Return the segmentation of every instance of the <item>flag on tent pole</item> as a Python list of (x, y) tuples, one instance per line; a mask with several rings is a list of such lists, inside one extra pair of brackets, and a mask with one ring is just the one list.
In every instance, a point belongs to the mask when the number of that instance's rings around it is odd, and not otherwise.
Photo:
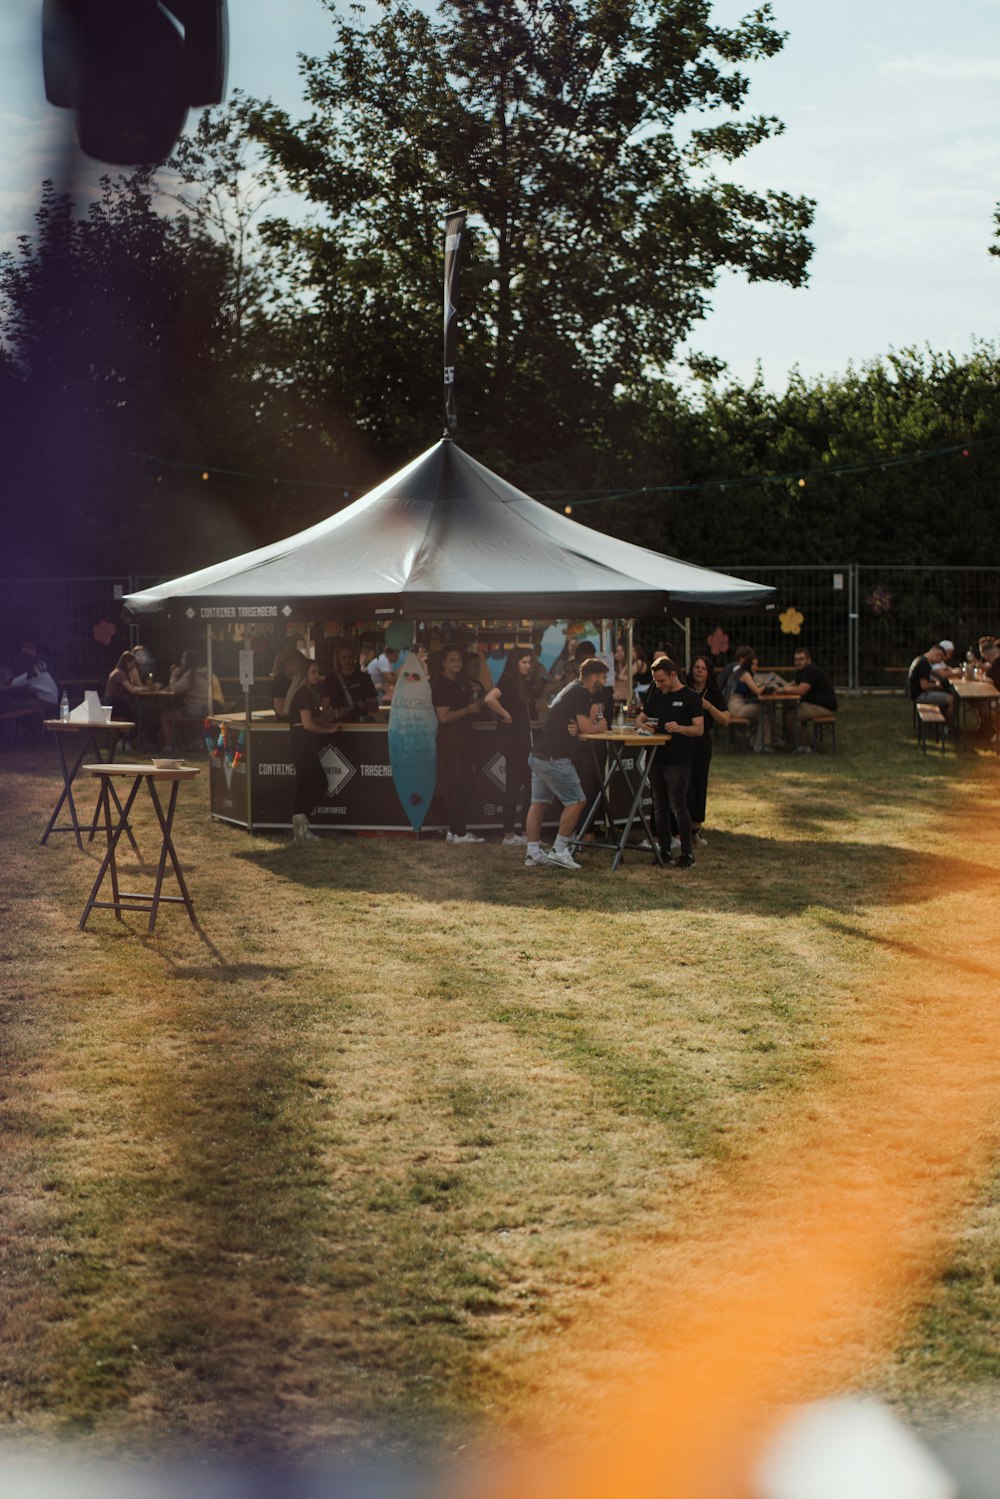
[(461, 247), (467, 213), (461, 210), (447, 215), (445, 233), (444, 314), (444, 405), (446, 426), (449, 430), (458, 424), (454, 392), (454, 380), (456, 356), (458, 316), (456, 302)]

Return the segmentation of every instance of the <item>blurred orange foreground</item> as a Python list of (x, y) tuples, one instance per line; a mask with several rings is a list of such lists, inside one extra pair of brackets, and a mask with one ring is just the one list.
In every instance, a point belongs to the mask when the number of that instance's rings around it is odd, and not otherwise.
[[(988, 918), (968, 937), (969, 891), (933, 902), (933, 913), (911, 899), (891, 915), (915, 940), (887, 936), (869, 921), (866, 930), (841, 928), (845, 937), (868, 939), (880, 957), (891, 950), (876, 988), (862, 996), (868, 1034), (835, 1057), (835, 1079), (801, 1106), (807, 1115), (740, 1163), (738, 1180), (721, 1181), (692, 1238), (628, 1264), (624, 1287), (574, 1344), (578, 1389), (571, 1375), (540, 1395), (540, 1425), (563, 1431), (558, 1455), (528, 1463), (491, 1491), (500, 1499), (725, 1499), (751, 1494), (747, 1474), (789, 1402), (822, 1397), (859, 1383), (898, 1342), (908, 1315), (950, 1246), (959, 1201), (988, 1165), (1000, 1118), (1000, 1049), (996, 1044), (1000, 975)], [(990, 828), (963, 835), (963, 859), (976, 858), (976, 837), (985, 859), (995, 862)], [(951, 931), (962, 956), (953, 960), (921, 935)], [(990, 913), (994, 886), (976, 895), (976, 910)]]

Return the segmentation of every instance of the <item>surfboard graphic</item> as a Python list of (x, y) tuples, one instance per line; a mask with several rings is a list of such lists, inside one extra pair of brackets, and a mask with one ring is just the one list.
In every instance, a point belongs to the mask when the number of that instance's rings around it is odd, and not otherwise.
[(435, 790), (437, 762), (437, 719), (426, 669), (416, 654), (410, 651), (399, 670), (389, 715), (388, 745), (393, 781), (401, 804), (414, 830), (419, 831), (428, 813)]

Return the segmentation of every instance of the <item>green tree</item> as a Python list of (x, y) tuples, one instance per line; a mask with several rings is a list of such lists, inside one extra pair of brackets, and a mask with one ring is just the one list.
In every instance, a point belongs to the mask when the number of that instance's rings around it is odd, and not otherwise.
[(335, 391), (359, 425), (389, 450), (406, 451), (435, 431), (440, 405), (441, 220), (450, 207), (471, 211), (471, 242), (461, 290), (460, 421), (485, 457), (508, 451), (518, 466), (590, 441), (606, 419), (614, 392), (664, 368), (705, 308), (720, 270), (734, 267), (754, 279), (801, 284), (806, 276), (812, 203), (780, 191), (753, 194), (717, 174), (782, 127), (774, 118), (745, 114), (748, 81), (739, 66), (776, 53), (784, 42), (764, 4), (731, 29), (712, 25), (708, 0), (444, 0), (434, 18), (405, 0), (385, 0), (371, 26), (334, 12), (332, 52), (302, 64), (312, 113), (300, 123), (269, 102), (250, 109), (249, 119), (277, 172), (319, 212), (310, 224), (279, 220), (268, 226), (294, 297), (308, 301), (309, 317), (291, 300), (287, 315), (300, 325), (300, 379), (320, 391)]

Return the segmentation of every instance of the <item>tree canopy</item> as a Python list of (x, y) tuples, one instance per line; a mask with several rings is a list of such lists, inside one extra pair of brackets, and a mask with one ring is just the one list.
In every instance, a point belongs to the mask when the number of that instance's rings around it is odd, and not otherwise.
[(328, 56), (303, 62), (310, 116), (299, 123), (270, 103), (250, 110), (251, 127), (286, 180), (321, 212), (306, 226), (286, 220), (268, 226), (295, 295), (308, 298), (300, 374), (321, 389), (331, 383), (348, 396), (351, 413), (382, 444), (401, 451), (434, 433), (438, 408), (442, 217), (449, 208), (470, 210), (471, 245), (461, 291), (460, 423), (486, 443), (538, 455), (591, 431), (615, 391), (663, 370), (707, 306), (709, 293), (723, 267), (798, 286), (806, 279), (812, 202), (780, 191), (750, 193), (717, 174), (782, 127), (777, 119), (744, 113), (749, 85), (740, 66), (777, 52), (784, 41), (764, 4), (731, 29), (712, 25), (708, 0), (444, 0), (434, 17), (406, 0), (385, 0), (371, 25), (333, 9), (333, 46)]

